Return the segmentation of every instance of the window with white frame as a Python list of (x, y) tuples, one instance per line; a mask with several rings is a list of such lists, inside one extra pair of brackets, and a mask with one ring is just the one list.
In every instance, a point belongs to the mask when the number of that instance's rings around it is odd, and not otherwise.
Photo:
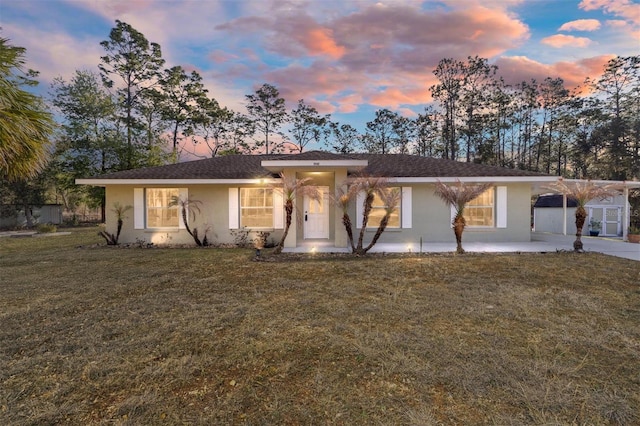
[[(387, 207), (381, 197), (376, 192), (373, 202), (367, 225), (368, 228), (377, 228), (385, 215)], [(402, 201), (400, 200), (396, 208), (394, 208), (389, 218), (387, 228), (400, 228), (401, 224), (401, 207)], [(386, 191), (396, 191), (400, 192), (402, 188), (396, 187), (386, 188)]]
[(248, 228), (272, 228), (274, 225), (274, 198), (273, 189), (267, 188), (240, 188), (239, 194), (240, 198), (239, 208), (240, 212), (240, 226)]
[(177, 228), (180, 226), (179, 213), (179, 206), (174, 201), (179, 195), (179, 188), (147, 188), (145, 192), (146, 216), (146, 228)]
[(484, 192), (479, 196), (467, 204), (464, 210), (464, 216), (467, 226), (486, 227), (493, 227), (495, 222), (494, 221), (495, 215), (494, 211), (495, 203), (495, 188), (491, 187)]

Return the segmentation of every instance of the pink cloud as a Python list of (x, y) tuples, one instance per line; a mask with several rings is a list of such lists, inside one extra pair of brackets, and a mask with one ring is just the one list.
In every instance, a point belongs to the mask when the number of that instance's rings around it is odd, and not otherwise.
[(617, 19), (619, 20), (608, 20), (606, 21), (606, 25), (613, 28), (624, 28), (628, 26), (628, 25), (627, 21)]
[(336, 101), (338, 105), (338, 111), (342, 113), (353, 113), (357, 111), (359, 105), (363, 103), (363, 100), (360, 95), (356, 94), (348, 94), (350, 95), (343, 96), (337, 99)]
[(608, 13), (624, 18), (632, 22), (636, 25), (640, 25), (640, 4), (629, 0), (582, 0), (578, 7), (586, 11), (601, 9)]
[(337, 109), (335, 105), (328, 101), (322, 100), (311, 99), (304, 101), (314, 108), (321, 114), (330, 114), (334, 113)]
[(337, 41), (348, 49), (348, 53), (341, 60), (353, 70), (373, 72), (394, 71), (416, 71), (435, 66), (441, 58), (448, 57), (464, 58), (471, 56), (493, 57), (511, 48), (517, 47), (530, 36), (526, 25), (501, 9), (490, 10), (483, 7), (472, 7), (461, 10), (448, 11), (440, 9), (425, 11), (392, 2), (391, 6), (373, 5), (338, 19), (332, 25)]
[(414, 118), (418, 116), (418, 114), (414, 111), (410, 109), (406, 108), (398, 108), (396, 111), (402, 116), (409, 118)]
[(391, 108), (396, 109), (403, 105), (417, 105), (427, 102), (428, 91), (417, 91), (415, 87), (407, 87), (403, 88), (397, 87), (390, 87), (376, 93), (369, 97), (369, 103), (382, 108)]
[(235, 60), (239, 58), (239, 56), (230, 53), (225, 51), (220, 50), (216, 50), (212, 52), (207, 56), (215, 63), (220, 64), (230, 61)]
[[(517, 83), (528, 80), (561, 77), (572, 87), (580, 85), (586, 77), (601, 73), (603, 64), (612, 56), (600, 56), (573, 62), (569, 61), (545, 64), (523, 57), (500, 58), (507, 51), (521, 46), (530, 36), (529, 28), (507, 9), (521, 0), (514, 0), (507, 5), (500, 0), (496, 0), (498, 6), (489, 9), (483, 0), (442, 0), (447, 5), (423, 10), (424, 3), (397, 1), (375, 3), (359, 2), (341, 14), (310, 14), (311, 7), (301, 7), (297, 2), (289, 9), (277, 9), (257, 21), (250, 18), (238, 19), (217, 27), (228, 31), (231, 36), (239, 32), (262, 41), (262, 48), (293, 60), (289, 64), (263, 71), (251, 66), (220, 71), (218, 75), (228, 81), (236, 77), (274, 84), (290, 105), (298, 99), (303, 99), (323, 113), (336, 112), (347, 113), (357, 111), (360, 105), (369, 104), (382, 108), (399, 109), (428, 103), (432, 101), (428, 88), (436, 82), (432, 71), (442, 58), (465, 59), (469, 56), (496, 58), (500, 73), (511, 82)], [(549, 46), (587, 47), (591, 42), (589, 38), (557, 34), (542, 41)], [(595, 20), (568, 21), (562, 31), (595, 29), (600, 23)]]
[(498, 74), (502, 76), (508, 84), (516, 84), (534, 79), (540, 82), (548, 77), (553, 78), (561, 77), (568, 88), (574, 89), (582, 85), (586, 77), (595, 78), (602, 74), (605, 64), (616, 55), (603, 55), (572, 62), (563, 61), (552, 64), (544, 64), (522, 56), (506, 57), (499, 58), (495, 63), (498, 67)]
[(317, 28), (309, 30), (306, 34), (306, 38), (301, 41), (307, 48), (312, 55), (327, 55), (334, 59), (338, 59), (343, 56), (346, 50), (343, 46), (338, 45), (333, 38), (332, 30), (324, 28)]
[(30, 68), (40, 72), (37, 79), (42, 87), (46, 87), (55, 77), (61, 77), (68, 81), (72, 78), (77, 70), (87, 70), (98, 73), (96, 59), (105, 53), (99, 44), (99, 40), (87, 38), (79, 40), (63, 32), (49, 32), (35, 28), (29, 28), (9, 23), (3, 23), (3, 34), (10, 34), (10, 45), (22, 47), (27, 50), (25, 69)]
[[(342, 109), (341, 100), (346, 92), (353, 92), (364, 93), (367, 85), (372, 84), (370, 80), (365, 76), (353, 74), (335, 64), (324, 61), (316, 61), (307, 68), (297, 63), (285, 68), (272, 71), (265, 76), (265, 80), (270, 82), (280, 89), (280, 94), (291, 104), (301, 98), (310, 103), (320, 99), (324, 102), (332, 103), (334, 109)], [(349, 103), (353, 102), (355, 98), (349, 98)], [(359, 94), (358, 99), (362, 99)]]
[(557, 34), (542, 39), (541, 43), (548, 45), (555, 48), (561, 48), (566, 46), (577, 47), (586, 47), (592, 42), (589, 38), (581, 37), (570, 36), (570, 35)]
[(562, 25), (557, 31), (594, 31), (599, 29), (601, 25), (599, 21), (595, 19), (579, 19), (581, 20), (576, 20), (568, 22)]

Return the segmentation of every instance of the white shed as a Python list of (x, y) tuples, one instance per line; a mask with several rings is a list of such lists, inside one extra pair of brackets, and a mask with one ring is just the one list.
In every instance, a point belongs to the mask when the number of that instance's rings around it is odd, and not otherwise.
[[(566, 228), (566, 234), (572, 235), (576, 233), (575, 221), (576, 201), (566, 197), (566, 218), (563, 207), (563, 194), (545, 194), (538, 197), (533, 207), (534, 231), (563, 234)], [(582, 231), (584, 235), (589, 235), (589, 224), (592, 219), (601, 223), (600, 236), (623, 237), (623, 214), (625, 206), (624, 196), (621, 194), (616, 196), (603, 199), (594, 199), (586, 204), (587, 218)]]

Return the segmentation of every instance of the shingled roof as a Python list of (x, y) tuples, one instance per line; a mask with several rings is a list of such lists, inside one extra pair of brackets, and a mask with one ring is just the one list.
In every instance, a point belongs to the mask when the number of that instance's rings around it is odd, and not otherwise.
[(300, 161), (367, 160), (369, 165), (362, 171), (367, 175), (393, 177), (432, 177), (436, 178), (469, 177), (535, 177), (546, 176), (534, 172), (449, 160), (401, 154), (338, 154), (321, 151), (310, 151), (299, 154), (241, 155), (232, 155), (161, 166), (135, 169), (117, 172), (93, 177), (92, 179), (119, 180), (160, 179), (172, 180), (207, 179), (255, 179), (276, 177), (278, 175), (262, 167), (262, 161)]
[(544, 176), (538, 173), (528, 171), (471, 163), (461, 162), (450, 160), (401, 154), (351, 154), (355, 158), (368, 160), (368, 167), (363, 171), (370, 175), (376, 176), (399, 177), (434, 177), (438, 178), (451, 177), (470, 177)]

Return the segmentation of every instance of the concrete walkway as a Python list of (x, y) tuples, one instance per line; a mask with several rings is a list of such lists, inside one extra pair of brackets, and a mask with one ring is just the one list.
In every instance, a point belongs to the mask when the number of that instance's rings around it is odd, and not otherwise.
[[(539, 253), (543, 252), (572, 251), (575, 236), (566, 236), (554, 234), (532, 232), (530, 242), (502, 242), (490, 243), (464, 242), (463, 236), (463, 247), (467, 252), (486, 253), (533, 252)], [(620, 239), (582, 236), (585, 252), (596, 252), (633, 260), (640, 261), (640, 244), (635, 244), (624, 242)], [(447, 243), (438, 243), (424, 242), (421, 249), (418, 243), (400, 244), (390, 244), (378, 243), (369, 252), (374, 253), (379, 252), (394, 253), (405, 253), (409, 252), (418, 253), (433, 253), (454, 252), (456, 248), (455, 242)], [(284, 249), (285, 252), (348, 252), (351, 250), (344, 248), (337, 248), (325, 242), (308, 242), (302, 246)]]
[(17, 238), (24, 238), (33, 237), (37, 238), (42, 237), (49, 237), (65, 235), (70, 235), (72, 232), (61, 232), (39, 233), (36, 231), (2, 231), (0, 234), (0, 238), (6, 237)]

